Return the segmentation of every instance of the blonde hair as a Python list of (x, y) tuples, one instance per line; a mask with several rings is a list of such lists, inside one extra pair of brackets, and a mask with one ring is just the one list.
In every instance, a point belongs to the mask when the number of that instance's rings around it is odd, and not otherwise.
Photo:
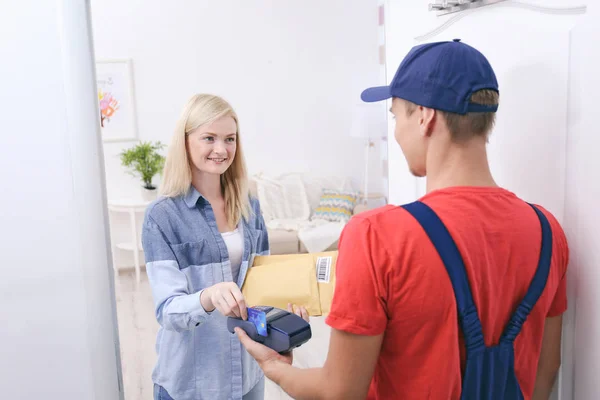
[(187, 136), (200, 127), (211, 123), (223, 117), (229, 116), (233, 118), (236, 124), (236, 153), (232, 164), (221, 177), (221, 186), (225, 202), (225, 209), (227, 221), (231, 224), (237, 225), (241, 218), (248, 219), (250, 215), (250, 204), (249, 200), (246, 167), (239, 135), (240, 131), (238, 118), (236, 113), (228, 102), (218, 96), (207, 94), (196, 94), (186, 104), (176, 126), (165, 161), (160, 191), (162, 196), (173, 197), (184, 195), (189, 191), (192, 180), (192, 169), (186, 146)]
[[(439, 111), (444, 118), (452, 139), (455, 142), (463, 142), (477, 136), (488, 136), (495, 124), (496, 116), (496, 112), (473, 112), (462, 115), (443, 111)], [(470, 100), (474, 103), (486, 105), (499, 105), (499, 95), (497, 91), (484, 89), (473, 93)], [(408, 102), (407, 112), (410, 116), (418, 106), (413, 103)]]

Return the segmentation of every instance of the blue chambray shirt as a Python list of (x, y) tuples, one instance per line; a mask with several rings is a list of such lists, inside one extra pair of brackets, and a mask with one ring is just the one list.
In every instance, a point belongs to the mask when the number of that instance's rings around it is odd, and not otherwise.
[[(243, 347), (236, 336), (227, 330), (225, 317), (216, 310), (210, 313), (205, 312), (199, 300), (200, 291), (217, 283), (233, 280), (227, 248), (220, 234), (211, 205), (192, 185), (186, 195), (173, 198), (160, 198), (147, 208), (142, 232), (142, 241), (146, 262), (146, 268), (153, 296), (156, 317), (160, 325), (156, 343), (157, 363), (152, 374), (153, 382), (165, 388), (175, 400), (215, 400), (224, 399), (241, 400), (263, 377), (262, 371)], [(251, 199), (252, 214), (248, 221), (242, 219), (244, 239), (244, 251), (237, 284), (241, 287), (248, 269), (256, 255), (265, 255), (269, 253), (268, 236), (258, 200)]]

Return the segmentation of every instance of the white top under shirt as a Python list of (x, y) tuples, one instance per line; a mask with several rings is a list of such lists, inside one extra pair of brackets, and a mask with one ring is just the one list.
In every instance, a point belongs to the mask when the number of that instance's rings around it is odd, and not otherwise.
[(223, 239), (226, 245), (228, 251), (232, 274), (233, 282), (237, 282), (242, 261), (243, 252), (244, 248), (244, 242), (243, 229), (241, 223), (238, 228), (233, 231), (221, 233)]

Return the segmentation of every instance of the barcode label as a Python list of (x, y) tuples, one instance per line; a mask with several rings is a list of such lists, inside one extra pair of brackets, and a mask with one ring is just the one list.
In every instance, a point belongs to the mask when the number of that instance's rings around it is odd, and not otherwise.
[(318, 257), (316, 264), (317, 275), (317, 279), (319, 283), (330, 283), (330, 277), (332, 257)]

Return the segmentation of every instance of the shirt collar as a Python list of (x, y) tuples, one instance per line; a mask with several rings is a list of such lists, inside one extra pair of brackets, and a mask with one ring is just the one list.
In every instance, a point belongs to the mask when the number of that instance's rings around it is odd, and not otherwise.
[(186, 204), (189, 208), (194, 208), (200, 198), (204, 199), (204, 197), (197, 191), (193, 185), (190, 185), (190, 187), (184, 198), (184, 200)]

